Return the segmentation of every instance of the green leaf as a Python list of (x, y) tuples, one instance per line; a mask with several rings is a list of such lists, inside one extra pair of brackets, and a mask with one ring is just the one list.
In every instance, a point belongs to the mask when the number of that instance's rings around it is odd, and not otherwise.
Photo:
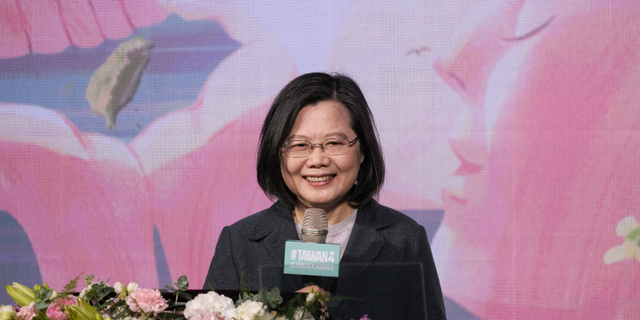
[(208, 282), (207, 281), (206, 285), (210, 291), (215, 291), (215, 287), (214, 289), (213, 286)]
[(245, 278), (244, 273), (243, 271), (240, 276), (240, 292), (249, 292), (249, 290), (245, 282)]
[(176, 282), (174, 282), (180, 291), (185, 291), (188, 289), (189, 283), (188, 279), (186, 275), (181, 275)]
[(627, 239), (631, 241), (632, 241), (638, 245), (640, 245), (640, 227), (638, 227), (627, 233), (628, 234), (624, 237)]
[(177, 292), (178, 295), (182, 298), (186, 300), (192, 300), (192, 296), (189, 294), (185, 292)]
[(49, 320), (47, 316), (46, 315), (45, 310), (40, 310), (37, 315), (32, 319), (35, 320)]
[(84, 278), (86, 285), (87, 286), (91, 286), (92, 282), (93, 284), (94, 275), (88, 275), (84, 277)]
[(42, 285), (38, 285), (34, 286), (35, 290), (34, 293), (35, 300), (38, 301), (51, 302), (48, 300), (50, 300), (54, 293), (54, 292), (46, 283)]
[(50, 304), (46, 301), (38, 301), (35, 305), (35, 309), (39, 310), (43, 310), (48, 308)]
[(76, 290), (78, 281), (82, 273), (79, 275), (68, 283), (68, 284), (64, 286), (64, 290), (60, 293), (65, 295), (72, 292)]

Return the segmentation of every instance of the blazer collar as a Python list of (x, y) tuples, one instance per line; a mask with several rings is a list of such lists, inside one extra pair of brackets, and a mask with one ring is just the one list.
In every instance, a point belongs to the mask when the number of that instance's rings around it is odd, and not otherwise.
[(341, 260), (340, 276), (336, 290), (336, 294), (345, 296), (349, 296), (349, 293), (355, 284), (362, 275), (375, 260), (381, 251), (385, 239), (380, 235), (379, 230), (387, 227), (390, 223), (385, 216), (380, 214), (378, 209), (380, 205), (372, 199), (368, 203), (358, 208), (358, 214), (344, 254)]
[[(260, 220), (260, 224), (254, 226), (249, 238), (250, 241), (262, 243), (264, 249), (268, 252), (272, 259), (273, 266), (283, 266), (286, 241), (291, 240), (300, 240), (298, 236), (293, 217), (293, 208), (290, 208), (280, 201), (276, 201), (265, 213), (265, 218)], [(279, 289), (285, 291), (294, 291), (302, 288), (302, 279), (300, 275), (281, 274)]]
[[(382, 249), (384, 239), (378, 231), (389, 226), (390, 222), (384, 214), (380, 214), (379, 204), (372, 199), (358, 208), (358, 214), (344, 254), (341, 260), (340, 275), (335, 294), (347, 296), (360, 277), (375, 260)], [(266, 212), (266, 219), (261, 219), (261, 224), (254, 226), (249, 237), (249, 241), (262, 242), (272, 258), (274, 265), (283, 265), (284, 261), (285, 244), (287, 240), (299, 240), (293, 217), (293, 210), (280, 201), (276, 201)], [(295, 288), (300, 282), (299, 276), (289, 275), (283, 275), (282, 286), (286, 288)]]
[(265, 219), (260, 219), (260, 224), (254, 226), (252, 231), (249, 236), (249, 240), (255, 242), (262, 242), (273, 259), (274, 264), (282, 265), (284, 261), (284, 256), (285, 244), (287, 240), (299, 240), (293, 217), (293, 210), (280, 201), (276, 201), (266, 212)]

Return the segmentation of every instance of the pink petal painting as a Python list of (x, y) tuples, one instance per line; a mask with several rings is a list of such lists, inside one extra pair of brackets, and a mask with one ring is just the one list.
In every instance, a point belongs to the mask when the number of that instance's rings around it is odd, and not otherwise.
[[(605, 263), (605, 253), (626, 241), (615, 233), (621, 221), (640, 221), (640, 3), (633, 0), (537, 1), (415, 1), (379, 2), (330, 0), (304, 5), (294, 2), (244, 4), (232, 1), (142, 1), (0, 0), (0, 59), (7, 61), (97, 47), (108, 41), (121, 41), (174, 16), (189, 22), (208, 21), (217, 23), (239, 45), (214, 68), (191, 101), (183, 105), (172, 101), (143, 101), (152, 109), (170, 109), (144, 126), (129, 141), (79, 128), (68, 113), (15, 99), (0, 91), (0, 208), (18, 221), (31, 242), (43, 280), (56, 289), (83, 272), (114, 282), (137, 282), (144, 287), (159, 287), (158, 244), (162, 248), (172, 279), (186, 273), (193, 288), (201, 288), (221, 228), (271, 205), (255, 181), (256, 148), (262, 122), (273, 98), (288, 81), (305, 71), (339, 71), (355, 77), (362, 86), (378, 123), (388, 174), (379, 202), (401, 210), (444, 210), (444, 215), (431, 242), (450, 319), (635, 319), (640, 312), (640, 265), (636, 259), (619, 259)], [(40, 84), (49, 75), (30, 69), (32, 82), (25, 81), (24, 86)], [(0, 69), (0, 87), (12, 81), (11, 74)], [(173, 85), (180, 92), (180, 75), (174, 73)], [(117, 117), (131, 121), (132, 112)], [(189, 35), (202, 36), (195, 27)]]

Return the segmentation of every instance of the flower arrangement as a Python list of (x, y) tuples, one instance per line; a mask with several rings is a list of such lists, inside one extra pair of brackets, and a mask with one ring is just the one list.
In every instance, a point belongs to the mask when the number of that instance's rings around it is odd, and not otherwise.
[[(328, 315), (322, 306), (328, 299), (328, 295), (319, 293), (300, 294), (285, 303), (278, 288), (270, 290), (263, 288), (256, 295), (244, 290), (235, 303), (229, 298), (214, 291), (198, 294), (194, 299), (187, 292), (189, 282), (186, 276), (182, 276), (174, 283), (165, 287), (174, 295), (176, 299), (166, 300), (158, 289), (142, 289), (135, 283), (124, 284), (117, 282), (112, 286), (89, 275), (84, 277), (85, 286), (76, 297), (76, 292), (79, 276), (66, 285), (62, 291), (57, 292), (46, 284), (34, 286), (33, 290), (23, 285), (15, 283), (6, 286), (6, 290), (16, 304), (12, 306), (0, 306), (0, 320), (282, 320), (327, 319)], [(370, 320), (366, 314), (361, 320)]]

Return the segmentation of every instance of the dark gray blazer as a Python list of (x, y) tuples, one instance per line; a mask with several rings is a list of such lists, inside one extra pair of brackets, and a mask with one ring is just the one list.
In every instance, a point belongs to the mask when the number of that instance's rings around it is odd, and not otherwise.
[[(405, 215), (371, 200), (365, 205), (359, 207), (356, 221), (340, 264), (339, 278), (321, 278), (317, 284), (333, 295), (354, 298), (329, 303), (331, 319), (358, 319), (367, 313), (371, 319), (425, 319), (425, 312), (429, 319), (446, 319), (442, 293), (434, 262), (424, 227)], [(244, 285), (251, 290), (257, 290), (264, 285), (269, 289), (277, 285), (282, 292), (293, 292), (309, 284), (307, 276), (282, 274), (286, 240), (299, 240), (292, 214), (293, 209), (278, 201), (268, 209), (245, 218), (222, 229), (203, 289), (230, 290), (240, 290), (242, 276)]]

